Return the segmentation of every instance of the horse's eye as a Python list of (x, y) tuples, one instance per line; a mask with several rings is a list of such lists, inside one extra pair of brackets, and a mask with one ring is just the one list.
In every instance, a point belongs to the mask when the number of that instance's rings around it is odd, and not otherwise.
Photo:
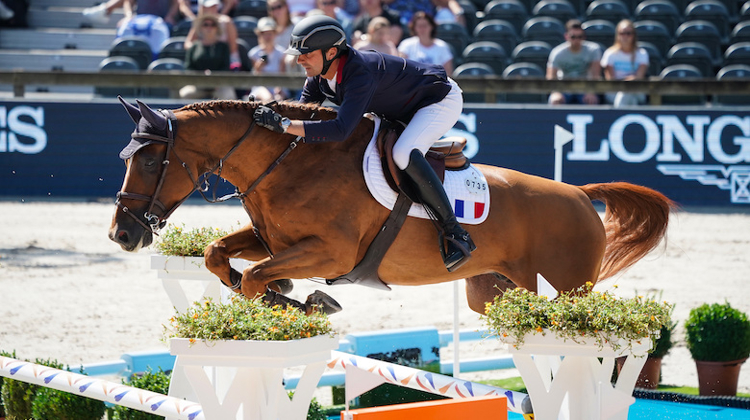
[(144, 166), (149, 168), (155, 166), (156, 162), (156, 160), (152, 158), (149, 158), (144, 161)]

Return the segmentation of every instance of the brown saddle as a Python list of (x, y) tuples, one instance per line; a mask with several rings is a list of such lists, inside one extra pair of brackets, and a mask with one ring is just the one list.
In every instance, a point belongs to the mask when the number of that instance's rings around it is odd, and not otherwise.
[[(454, 136), (441, 139), (435, 143), (425, 155), (425, 157), (435, 171), (442, 182), (446, 170), (462, 170), (469, 166), (469, 162), (463, 152), (467, 142), (465, 138)], [(377, 136), (376, 144), (381, 160), (386, 181), (393, 190), (397, 192), (402, 191), (403, 185), (401, 171), (393, 161), (393, 148), (403, 130), (403, 125), (382, 119), (380, 130)]]

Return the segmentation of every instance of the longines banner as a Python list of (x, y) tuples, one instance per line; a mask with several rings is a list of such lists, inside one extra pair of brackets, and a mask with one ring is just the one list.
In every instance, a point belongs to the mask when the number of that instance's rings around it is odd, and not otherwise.
[[(657, 189), (682, 205), (703, 205), (747, 208), (750, 204), (750, 108), (732, 108), (722, 109), (646, 107), (628, 110), (597, 108), (498, 107), (466, 107), (459, 121), (450, 134), (461, 135), (469, 140), (465, 153), (475, 162), (496, 165), (552, 179), (555, 173), (555, 131), (568, 132), (572, 140), (560, 146), (557, 170), (564, 182), (575, 184), (616, 181), (628, 181)], [(125, 165), (116, 155), (127, 144), (134, 125), (118, 102), (83, 103), (0, 101), (0, 195), (25, 198), (44, 197), (113, 197), (120, 188), (125, 172)]]

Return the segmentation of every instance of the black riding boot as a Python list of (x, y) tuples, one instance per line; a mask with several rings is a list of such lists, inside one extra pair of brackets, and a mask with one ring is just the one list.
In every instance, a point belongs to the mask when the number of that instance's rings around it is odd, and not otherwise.
[(471, 253), (477, 248), (469, 235), (458, 222), (439, 178), (419, 150), (415, 149), (411, 152), (409, 164), (404, 171), (412, 180), (419, 198), (435, 217), (443, 230), (444, 235), (447, 242), (447, 248), (443, 257), (446, 268), (451, 272), (456, 270), (470, 259)]

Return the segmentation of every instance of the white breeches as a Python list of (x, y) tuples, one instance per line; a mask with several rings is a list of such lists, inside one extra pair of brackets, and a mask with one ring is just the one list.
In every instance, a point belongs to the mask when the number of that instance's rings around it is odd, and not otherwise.
[(453, 79), (448, 78), (452, 88), (443, 100), (418, 110), (406, 127), (393, 148), (393, 158), (398, 167), (403, 170), (408, 166), (411, 150), (418, 149), (424, 155), (435, 142), (454, 126), (461, 114), (463, 106), (463, 100), (460, 88)]

